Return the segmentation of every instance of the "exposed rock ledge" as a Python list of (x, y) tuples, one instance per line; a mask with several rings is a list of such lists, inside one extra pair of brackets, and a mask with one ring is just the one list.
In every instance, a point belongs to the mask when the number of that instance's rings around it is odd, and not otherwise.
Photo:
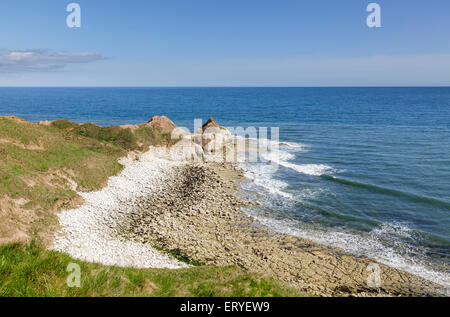
[(209, 265), (236, 265), (246, 270), (277, 278), (306, 293), (324, 296), (425, 296), (442, 291), (439, 286), (408, 273), (379, 264), (381, 271), (381, 287), (369, 287), (367, 283), (368, 272), (366, 267), (376, 261), (362, 257), (355, 257), (336, 249), (326, 247), (301, 238), (275, 233), (241, 211), (241, 206), (250, 203), (241, 201), (236, 196), (236, 181), (242, 180), (242, 173), (231, 164), (206, 163), (175, 166), (169, 192), (153, 192), (131, 207), (125, 217), (112, 222), (111, 226), (125, 238), (144, 243), (154, 244), (169, 250), (174, 250), (185, 255), (191, 259)]

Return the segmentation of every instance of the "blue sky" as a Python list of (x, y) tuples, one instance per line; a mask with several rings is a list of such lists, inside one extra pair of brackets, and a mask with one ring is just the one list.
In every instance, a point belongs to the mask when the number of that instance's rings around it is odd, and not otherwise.
[[(1, 0), (0, 8), (0, 86), (371, 86), (450, 85), (450, 0), (391, 0), (379, 1), (363, 0), (318, 0), (312, 1), (290, 0), (141, 0), (80, 0), (76, 1), (56, 0)], [(66, 25), (66, 6), (71, 2), (78, 2), (82, 9), (82, 27), (70, 29)], [(382, 10), (382, 28), (368, 28), (366, 7), (371, 2), (380, 3)]]

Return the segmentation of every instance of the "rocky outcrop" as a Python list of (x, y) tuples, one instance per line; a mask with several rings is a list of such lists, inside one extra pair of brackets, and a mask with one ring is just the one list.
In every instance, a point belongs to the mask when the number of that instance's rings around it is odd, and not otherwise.
[(181, 140), (169, 149), (169, 156), (172, 160), (197, 162), (204, 161), (222, 161), (224, 150), (226, 147), (231, 145), (232, 137), (231, 133), (225, 128), (220, 126), (213, 118), (209, 118), (209, 120), (200, 128), (192, 134), (189, 133), (178, 127), (174, 128), (171, 133), (172, 139)]
[(207, 121), (202, 127), (202, 131), (204, 134), (205, 130), (206, 130), (210, 128), (220, 128), (219, 124), (213, 119), (215, 118), (210, 117)]
[(124, 129), (129, 129), (132, 131), (134, 131), (142, 127), (146, 127), (154, 129), (159, 129), (162, 133), (169, 134), (173, 134), (174, 131), (178, 130), (177, 134), (182, 134), (183, 130), (182, 129), (177, 127), (175, 123), (166, 116), (161, 116), (158, 115), (154, 116), (146, 123), (134, 125), (130, 124), (124, 125), (119, 126)]
[(204, 160), (204, 155), (203, 148), (198, 144), (193, 141), (189, 136), (184, 137), (173, 146), (170, 150), (169, 156), (171, 160), (182, 161), (195, 162), (199, 162)]
[(177, 127), (176, 128), (172, 130), (171, 134), (171, 138), (174, 140), (182, 139), (183, 138), (190, 135), (191, 134), (183, 129), (184, 128)]
[(221, 127), (211, 116), (208, 121), (202, 126), (202, 139), (201, 143), (204, 151), (207, 153), (221, 153), (226, 145), (231, 142), (232, 136), (230, 132), (225, 128)]
[(152, 128), (156, 128), (161, 130), (163, 134), (164, 133), (170, 134), (177, 127), (174, 122), (167, 117), (165, 116), (155, 116), (151, 118), (149, 122), (144, 125), (144, 126)]
[(41, 121), (37, 124), (39, 125), (44, 126), (51, 126), (52, 124), (52, 122), (47, 120), (43, 120), (45, 121)]

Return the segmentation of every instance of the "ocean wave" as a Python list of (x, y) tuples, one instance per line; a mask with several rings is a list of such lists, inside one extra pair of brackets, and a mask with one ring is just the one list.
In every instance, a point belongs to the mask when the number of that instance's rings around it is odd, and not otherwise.
[(266, 162), (277, 162), (275, 163), (285, 162), (291, 160), (295, 158), (295, 155), (286, 151), (282, 151), (278, 150), (279, 151), (273, 151), (272, 149), (272, 151), (260, 153), (261, 158)]
[(434, 198), (426, 197), (398, 190), (365, 183), (360, 182), (341, 178), (329, 175), (322, 173), (321, 177), (328, 180), (338, 183), (355, 187), (363, 188), (381, 193), (386, 194), (393, 196), (404, 197), (416, 202), (422, 203), (426, 203), (437, 206), (445, 208), (450, 210), (450, 203), (445, 201)]
[[(333, 168), (327, 165), (321, 164), (295, 164), (289, 161), (295, 159), (295, 152), (303, 151), (307, 149), (307, 146), (303, 144), (291, 142), (280, 142), (267, 139), (263, 139), (243, 138), (236, 135), (235, 139), (240, 140), (245, 140), (249, 142), (255, 142), (249, 146), (254, 146), (255, 149), (259, 150), (260, 163), (265, 163), (273, 167), (267, 169), (267, 174), (274, 174), (279, 165), (293, 170), (299, 173), (314, 176), (320, 176), (323, 174), (336, 172)], [(246, 153), (238, 153), (238, 162), (244, 163), (246, 160)], [(245, 166), (248, 170), (249, 165)], [(274, 171), (269, 170), (274, 168)]]
[(293, 170), (299, 173), (308, 175), (313, 176), (320, 176), (326, 173), (332, 173), (336, 171), (333, 168), (327, 165), (321, 164), (295, 164), (289, 161), (295, 159), (295, 155), (291, 152), (286, 150), (273, 149), (266, 152), (261, 152), (260, 155), (262, 161), (275, 165), (279, 165)]
[(320, 176), (326, 173), (331, 173), (335, 171), (333, 168), (327, 165), (321, 164), (295, 164), (288, 162), (280, 161), (279, 164), (284, 167), (289, 168), (303, 174), (314, 176)]
[(279, 165), (293, 170), (299, 173), (308, 175), (313, 176), (320, 176), (326, 173), (332, 173), (336, 171), (333, 168), (327, 165), (323, 164), (296, 164), (288, 162), (296, 157), (291, 153), (283, 151), (271, 151), (273, 152), (261, 153), (261, 157), (267, 162), (269, 162), (272, 164)]
[[(287, 198), (292, 199), (292, 195), (282, 190), (289, 185), (285, 182), (274, 178), (274, 173), (276, 172), (276, 168), (272, 165), (264, 164), (258, 163), (260, 164), (242, 164), (241, 167), (244, 171), (244, 176), (252, 182), (257, 186), (264, 189), (267, 193), (278, 195)], [(257, 190), (257, 188), (254, 189)]]
[(247, 138), (240, 136), (235, 136), (232, 138), (236, 141), (241, 141), (243, 140), (248, 142), (253, 145), (258, 146), (262, 149), (270, 150), (274, 150), (279, 148), (286, 149), (293, 151), (305, 150), (309, 147), (308, 146), (304, 144), (293, 142), (287, 142), (275, 141), (270, 139), (260, 138)]
[[(276, 144), (277, 148), (271, 148), (271, 150), (259, 152), (260, 162), (247, 162), (245, 159), (245, 153), (239, 153), (237, 162), (241, 162), (240, 166), (244, 171), (244, 176), (255, 184), (256, 187), (263, 188), (265, 192), (292, 200), (297, 200), (301, 197), (305, 198), (306, 192), (301, 195), (298, 195), (294, 198), (293, 194), (285, 191), (288, 186), (287, 182), (274, 178), (280, 166), (291, 169), (299, 173), (312, 176), (320, 176), (325, 173), (332, 173), (335, 171), (332, 167), (322, 164), (296, 164), (289, 162), (295, 158), (294, 152), (307, 147), (301, 143), (276, 142), (271, 140), (263, 139), (258, 140), (254, 139), (245, 139), (247, 140), (263, 142), (270, 144)], [(277, 146), (281, 144), (282, 150)], [(280, 197), (272, 197), (275, 199)], [(258, 191), (258, 188), (253, 189)]]

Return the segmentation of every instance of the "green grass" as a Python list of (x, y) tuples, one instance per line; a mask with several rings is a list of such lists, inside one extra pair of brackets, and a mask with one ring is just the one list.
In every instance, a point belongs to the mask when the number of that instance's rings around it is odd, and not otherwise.
[(169, 145), (173, 143), (171, 139), (170, 135), (161, 133), (159, 130), (141, 126), (134, 131), (128, 129), (124, 129), (119, 126), (103, 127), (90, 123), (82, 124), (78, 124), (65, 120), (60, 120), (52, 122), (52, 126), (56, 127), (61, 130), (68, 132), (73, 135), (76, 135), (115, 145), (126, 150), (142, 150), (146, 148), (150, 145), (165, 144)]
[[(110, 267), (75, 260), (64, 254), (46, 250), (34, 243), (28, 245), (20, 244), (11, 244), (0, 246), (0, 297), (18, 296), (36, 297), (85, 296), (135, 296), (176, 297), (180, 296), (217, 297), (236, 297), (301, 296), (301, 294), (269, 278), (263, 278), (245, 272), (235, 267), (220, 267), (202, 266), (176, 270), (160, 269), (141, 269)], [(69, 274), (66, 270), (70, 263), (77, 263), (81, 269), (81, 287), (68, 287), (66, 282)]]

